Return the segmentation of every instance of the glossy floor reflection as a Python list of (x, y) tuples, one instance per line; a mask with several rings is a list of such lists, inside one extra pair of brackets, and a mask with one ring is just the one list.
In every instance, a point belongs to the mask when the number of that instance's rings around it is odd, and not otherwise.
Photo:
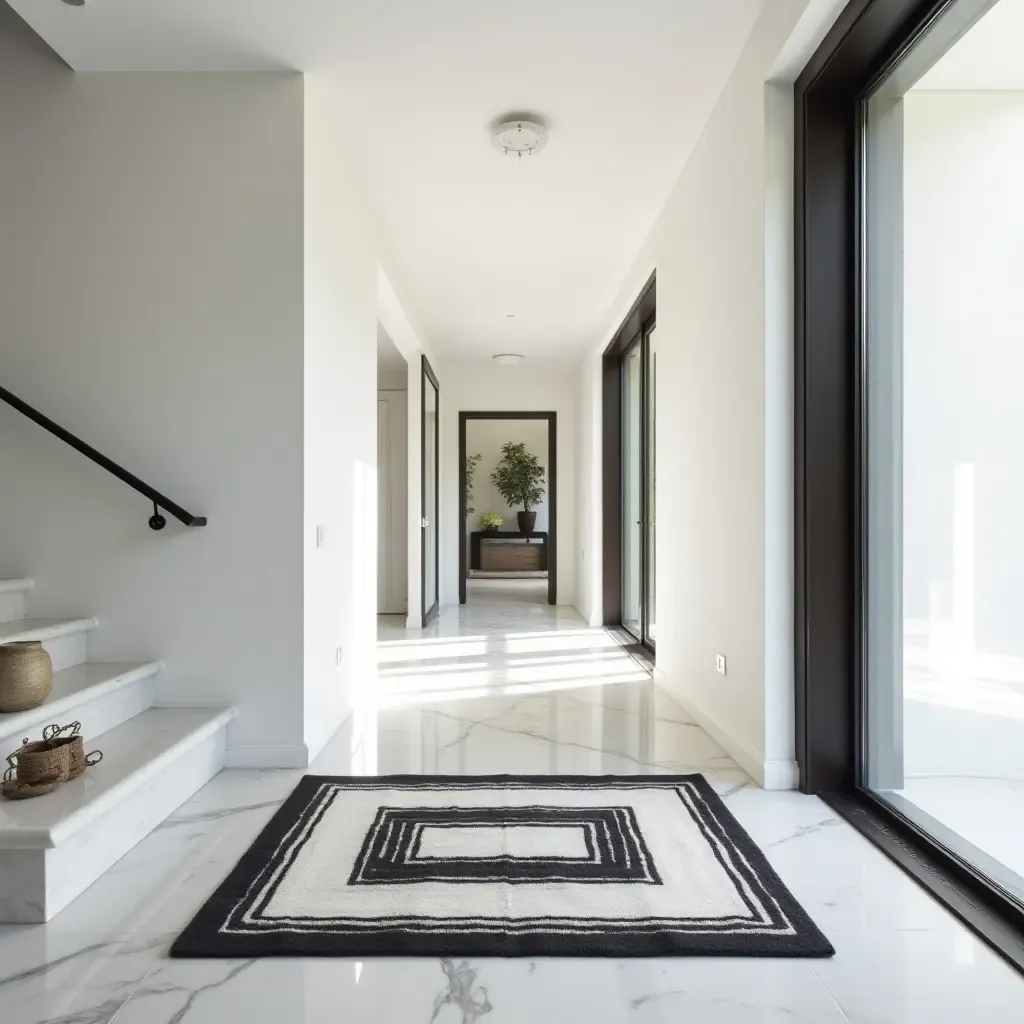
[(946, 1024), (971, 1020), (1000, 1024), (1024, 1020), (1024, 981), (819, 801), (797, 793), (762, 793), (605, 632), (588, 628), (569, 609), (515, 608), (496, 599), (446, 611), (423, 635), (384, 621), (376, 700), (361, 707), (312, 767), (315, 772), (575, 773), (704, 772), (838, 950), (833, 960), (487, 960), (444, 959), (171, 961), (164, 956), (173, 937), (233, 865), (302, 774), (288, 771), (225, 771), (48, 926), (0, 928), (0, 1020), (5, 1024), (107, 1024), (116, 1016), (116, 1024), (219, 1024), (226, 1020), (328, 1024), (341, 1022), (473, 1024), (673, 1022), (728, 1024), (841, 1021)]

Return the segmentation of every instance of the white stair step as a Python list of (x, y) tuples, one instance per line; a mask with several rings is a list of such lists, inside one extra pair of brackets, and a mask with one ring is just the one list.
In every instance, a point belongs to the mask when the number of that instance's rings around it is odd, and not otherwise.
[(127, 663), (86, 662), (54, 673), (52, 692), (44, 703), (33, 709), (0, 715), (0, 760), (19, 746), (23, 738), (39, 739), (43, 727), (53, 723), (63, 725), (76, 721), (81, 722), (81, 734), (88, 740), (119, 725), (150, 707), (155, 696), (155, 677), (162, 669), (161, 662)]
[(25, 613), (25, 598), (28, 591), (35, 585), (31, 579), (23, 578), (15, 578), (13, 579), (0, 579), (0, 622), (23, 618)]
[(36, 923), (49, 920), (145, 836), (223, 767), (227, 725), (236, 715), (234, 708), (153, 708), (86, 743), (86, 750), (103, 749), (104, 760), (77, 779), (66, 783), (53, 793), (32, 800), (0, 802), (0, 923)]
[(16, 642), (37, 640), (41, 642), (52, 658), (54, 672), (83, 663), (87, 658), (87, 634), (99, 624), (95, 617), (77, 618), (23, 618), (0, 623), (0, 645)]

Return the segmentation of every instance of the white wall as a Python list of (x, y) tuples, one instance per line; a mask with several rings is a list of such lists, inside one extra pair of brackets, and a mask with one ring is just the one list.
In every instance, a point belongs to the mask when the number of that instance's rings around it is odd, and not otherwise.
[[(490, 476), (502, 458), (502, 446), (508, 442), (526, 444), (527, 451), (536, 456), (547, 474), (548, 452), (548, 426), (545, 420), (469, 420), (466, 425), (467, 455), (480, 454), (483, 459), (477, 464), (473, 490), (476, 513), (467, 520), (467, 530), (480, 530), (479, 517), (485, 512), (494, 512), (502, 516), (505, 521), (502, 529), (518, 530), (517, 513), (523, 506), (511, 507), (501, 495)], [(532, 509), (537, 512), (536, 531), (548, 530), (548, 480), (546, 474), (543, 483), (545, 490), (544, 498)]]
[[(377, 504), (376, 388), (377, 384), (377, 237), (348, 171), (330, 78), (305, 75), (305, 217), (304, 488), (305, 658), (304, 736), (311, 757), (319, 751), (372, 682), (375, 669)], [(316, 547), (317, 525), (324, 525), (324, 546)], [(343, 649), (340, 666), (335, 655), (339, 645)]]
[(577, 549), (575, 553), (577, 568), (577, 609), (590, 626), (596, 627), (604, 624), (602, 590), (603, 577), (602, 554), (603, 507), (602, 474), (602, 366), (600, 358), (593, 356), (583, 360), (577, 382), (578, 489), (577, 506)]
[(578, 490), (576, 467), (576, 376), (571, 368), (525, 363), (519, 366), (503, 367), (492, 363), (460, 362), (445, 365), (440, 381), (441, 425), (441, 588), (442, 604), (458, 604), (459, 484), (458, 459), (458, 412), (463, 411), (553, 411), (557, 413), (557, 529), (558, 603), (572, 605), (575, 600), (576, 497)]
[(166, 660), (159, 697), (177, 702), (237, 704), (242, 712), (230, 735), (234, 747), (272, 746), (294, 756), (303, 744), (303, 370), (303, 90), (300, 76), (285, 74), (73, 74), (54, 58), (20, 40), (5, 18), (0, 34), (0, 92), (18, 101), (0, 103), (0, 317), (0, 379), (11, 390), (189, 509), (210, 519), (207, 528), (187, 530), (172, 519), (163, 533), (149, 531), (147, 501), (5, 405), (0, 409), (1, 575), (32, 575), (37, 581), (32, 603), (36, 614), (91, 613), (102, 620), (91, 644), (93, 658), (110, 660), (155, 657)]
[(35, 614), (95, 613), (102, 620), (89, 651), (94, 659), (160, 658), (166, 662), (158, 696), (163, 703), (233, 703), (240, 711), (229, 737), (230, 765), (306, 765), (373, 683), (376, 573), (376, 333), (379, 302), (391, 320), (405, 316), (394, 288), (381, 300), (379, 271), (382, 243), (341, 151), (330, 79), (290, 74), (72, 74), (0, 4), (0, 88), (19, 102), (0, 106), (0, 308), (3, 314), (0, 378), (7, 387), (194, 512), (208, 516), (209, 526), (189, 531), (173, 522), (159, 535), (145, 525), (151, 509), (122, 484), (5, 406), (0, 409), (0, 476), (19, 485), (3, 487), (0, 575), (32, 575)]
[[(792, 332), (791, 88), (765, 85), (799, 26), (804, 57), (835, 14), (834, 5), (812, 4), (819, 25), (799, 24), (808, 0), (772, 0), (764, 9), (665, 206), (610, 311), (605, 332), (581, 370), (580, 387), (590, 451), (582, 463), (595, 504), (584, 522), (579, 574), (588, 587), (579, 604), (589, 612), (600, 607), (600, 573), (582, 567), (600, 557), (600, 429), (592, 409), (600, 407), (600, 356), (649, 276), (656, 269), (658, 340), (657, 415), (658, 629), (657, 676), (762, 785), (788, 787), (797, 783), (793, 734), (791, 349)], [(716, 674), (715, 654), (728, 656), (728, 676)]]

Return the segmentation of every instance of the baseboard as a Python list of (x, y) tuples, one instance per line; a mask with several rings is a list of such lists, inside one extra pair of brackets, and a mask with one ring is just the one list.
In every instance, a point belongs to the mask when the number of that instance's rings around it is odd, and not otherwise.
[(305, 743), (273, 745), (253, 744), (233, 744), (229, 743), (226, 752), (226, 768), (307, 768), (311, 762), (310, 751)]
[(604, 625), (600, 614), (587, 612), (582, 609), (578, 603), (573, 603), (572, 606), (586, 623), (591, 628), (599, 628)]
[(799, 772), (796, 761), (774, 760), (765, 760), (763, 756), (738, 739), (733, 733), (719, 725), (710, 715), (677, 686), (672, 681), (662, 670), (654, 668), (653, 678), (697, 723), (712, 739), (716, 741), (761, 788), (768, 790), (796, 790), (799, 784)]
[(352, 718), (352, 709), (347, 707), (336, 723), (321, 733), (318, 737), (311, 739), (307, 736), (307, 748), (308, 764), (312, 763), (326, 747), (339, 731)]

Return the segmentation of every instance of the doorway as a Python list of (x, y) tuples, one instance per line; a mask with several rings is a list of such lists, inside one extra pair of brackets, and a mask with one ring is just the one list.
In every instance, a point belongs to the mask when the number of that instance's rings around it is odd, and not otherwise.
[(604, 586), (604, 618), (607, 626), (623, 629), (636, 643), (653, 652), (656, 645), (656, 464), (656, 333), (655, 280), (653, 276), (605, 352), (603, 396)]
[[(509, 592), (535, 593), (552, 605), (557, 604), (557, 414), (553, 412), (498, 412), (459, 412), (459, 494), (461, 531), (459, 549), (459, 601), (465, 605), (471, 584), (476, 589), (503, 587)], [(519, 512), (528, 511), (520, 500), (506, 493), (492, 479), (513, 457), (521, 473), (524, 462), (541, 470), (532, 478), (537, 489), (529, 510), (537, 517), (532, 522), (520, 522)], [(488, 514), (497, 518), (491, 526), (479, 519)], [(516, 592), (512, 584), (521, 583)]]

